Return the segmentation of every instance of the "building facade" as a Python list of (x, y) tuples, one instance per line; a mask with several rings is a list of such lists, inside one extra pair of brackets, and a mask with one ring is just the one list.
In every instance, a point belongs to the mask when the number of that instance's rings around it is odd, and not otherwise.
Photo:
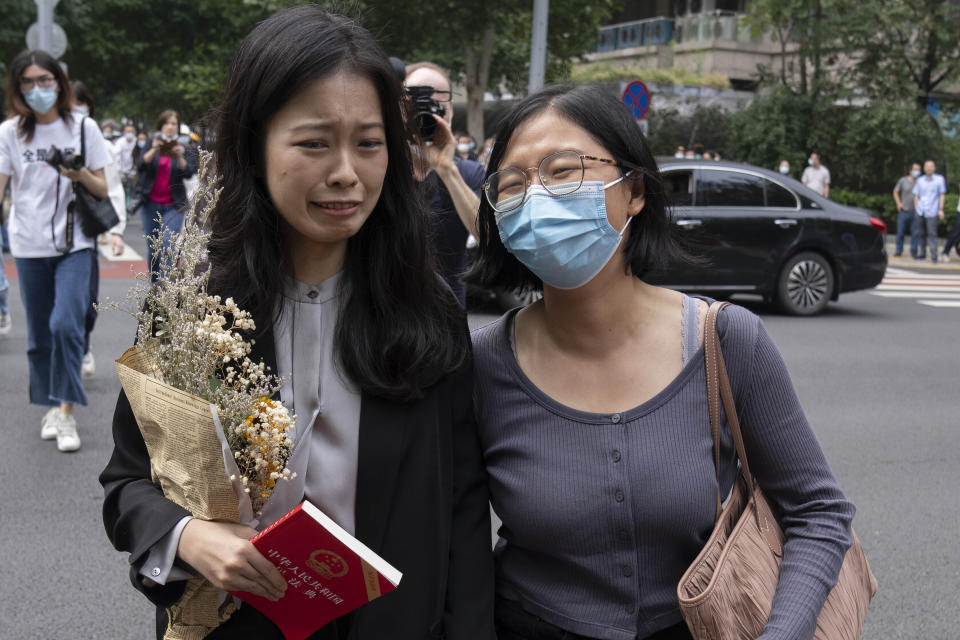
[[(714, 74), (726, 76), (732, 89), (752, 90), (758, 83), (758, 65), (778, 70), (782, 59), (782, 46), (767, 35), (754, 36), (744, 20), (748, 0), (625, 0), (622, 7), (614, 16), (611, 23), (600, 28), (596, 51), (585, 56), (589, 62), (603, 62), (615, 67), (642, 69), (681, 69), (700, 75)], [(792, 51), (792, 45), (788, 44), (788, 51)]]

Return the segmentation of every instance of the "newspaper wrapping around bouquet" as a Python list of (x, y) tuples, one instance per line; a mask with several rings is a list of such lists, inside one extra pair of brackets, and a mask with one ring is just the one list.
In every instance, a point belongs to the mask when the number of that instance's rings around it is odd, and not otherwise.
[[(160, 485), (165, 497), (189, 511), (196, 518), (240, 523), (255, 526), (251, 503), (238, 480), (231, 481), (230, 474), (239, 479), (239, 471), (225, 438), (214, 406), (200, 398), (177, 389), (158, 380), (149, 357), (140, 347), (130, 347), (116, 362), (118, 375), (149, 453), (152, 480)], [(169, 624), (163, 640), (200, 640), (229, 618), (236, 608), (232, 597), (220, 602), (224, 593), (200, 576), (188, 580), (184, 593), (176, 603), (167, 609)]]

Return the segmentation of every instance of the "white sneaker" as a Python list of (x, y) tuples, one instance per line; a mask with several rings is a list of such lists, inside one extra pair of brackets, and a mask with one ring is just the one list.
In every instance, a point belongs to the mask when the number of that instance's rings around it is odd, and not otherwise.
[(44, 416), (41, 422), (41, 438), (44, 440), (51, 440), (57, 437), (57, 419), (59, 412), (59, 407), (51, 407)]
[(82, 361), (81, 370), (82, 376), (87, 377), (92, 376), (95, 371), (95, 363), (94, 358), (91, 352), (87, 352), (83, 357)]
[(76, 427), (76, 421), (72, 415), (59, 413), (56, 420), (57, 426), (57, 447), (60, 452), (70, 452), (78, 450), (81, 444)]
[(0, 315), (0, 336), (4, 336), (10, 333), (12, 326), (12, 321), (10, 313), (5, 313)]

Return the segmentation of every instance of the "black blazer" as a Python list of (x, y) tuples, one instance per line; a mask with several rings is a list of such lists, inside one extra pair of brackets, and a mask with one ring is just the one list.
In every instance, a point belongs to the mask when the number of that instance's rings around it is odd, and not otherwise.
[[(467, 362), (460, 370), (425, 391), (425, 398), (408, 403), (389, 401), (363, 393), (361, 405), (355, 536), (403, 572), (399, 588), (316, 632), (310, 640), (397, 640), (435, 638), (474, 640), (493, 639), (493, 570), (487, 482), (472, 406), (472, 362)], [(107, 535), (118, 550), (130, 552), (131, 583), (158, 607), (158, 639), (166, 625), (163, 608), (179, 599), (184, 582), (148, 587), (138, 573), (152, 546), (172, 529), (188, 512), (166, 499), (151, 480), (148, 454), (125, 394), (121, 391), (113, 418), (114, 453), (99, 479), (105, 490), (103, 514)], [(207, 638), (283, 639), (278, 629), (252, 607), (246, 606)], [(250, 359), (263, 361), (276, 371), (273, 334), (257, 339)]]
[[(187, 145), (184, 155), (186, 169), (180, 169), (175, 158), (171, 158), (170, 191), (174, 206), (179, 210), (184, 208), (187, 202), (186, 190), (184, 184), (184, 180), (189, 178), (195, 174), (197, 170), (198, 154), (195, 148)], [(137, 161), (138, 176), (135, 191), (136, 196), (145, 204), (148, 200), (155, 183), (159, 167), (160, 152), (155, 153), (150, 162), (144, 162), (144, 156), (149, 148), (142, 150)]]

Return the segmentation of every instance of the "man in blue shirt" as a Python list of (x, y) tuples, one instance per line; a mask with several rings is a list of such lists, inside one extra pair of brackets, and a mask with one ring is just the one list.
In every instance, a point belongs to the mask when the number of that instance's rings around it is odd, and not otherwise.
[(935, 163), (931, 160), (927, 160), (924, 164), (924, 175), (918, 179), (913, 188), (916, 215), (918, 216), (917, 226), (918, 230), (918, 252), (917, 259), (921, 260), (925, 259), (927, 245), (929, 248), (932, 262), (936, 265), (938, 256), (937, 229), (938, 222), (944, 218), (944, 209), (946, 189), (945, 179), (942, 175), (935, 173)]

